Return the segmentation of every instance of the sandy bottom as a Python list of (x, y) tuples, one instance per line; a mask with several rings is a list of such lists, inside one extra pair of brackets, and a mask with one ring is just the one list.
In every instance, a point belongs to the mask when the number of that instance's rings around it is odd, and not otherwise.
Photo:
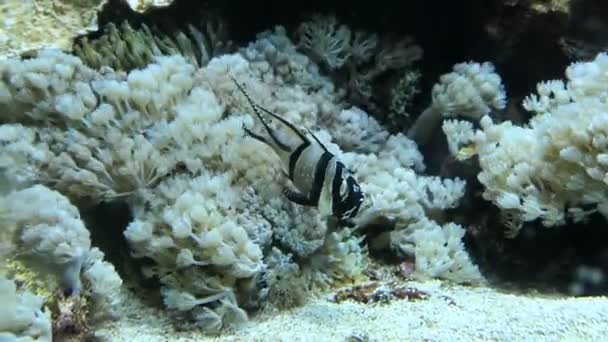
[(415, 301), (397, 300), (387, 304), (364, 304), (348, 301), (337, 304), (322, 297), (311, 300), (306, 306), (265, 317), (256, 318), (234, 331), (215, 338), (206, 337), (199, 332), (179, 332), (174, 330), (169, 319), (156, 310), (145, 306), (133, 298), (129, 299), (124, 318), (98, 332), (109, 341), (318, 341), (464, 341), (482, 340), (505, 341), (604, 341), (608, 332), (608, 297), (572, 298), (533, 295), (518, 295), (503, 293), (484, 287), (475, 288), (446, 285), (435, 281), (425, 283), (409, 283), (410, 286), (429, 293), (428, 299)]

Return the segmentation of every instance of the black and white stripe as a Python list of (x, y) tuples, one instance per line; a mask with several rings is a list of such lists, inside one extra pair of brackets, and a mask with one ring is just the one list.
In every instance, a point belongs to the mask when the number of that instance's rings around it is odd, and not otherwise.
[[(309, 135), (314, 139), (314, 143), (291, 123), (277, 115), (256, 104), (248, 95), (239, 83), (233, 79), (237, 87), (244, 95), (263, 125), (269, 137), (263, 136), (243, 127), (247, 135), (268, 145), (277, 153), (283, 162), (286, 174), (298, 190), (285, 189), (284, 194), (289, 200), (302, 205), (317, 206), (323, 215), (331, 215), (343, 220), (351, 218), (356, 215), (363, 200), (363, 196), (351, 172), (331, 153), (325, 147), (312, 132), (308, 131)], [(262, 116), (261, 111), (275, 119), (284, 126), (284, 131), (274, 131)]]

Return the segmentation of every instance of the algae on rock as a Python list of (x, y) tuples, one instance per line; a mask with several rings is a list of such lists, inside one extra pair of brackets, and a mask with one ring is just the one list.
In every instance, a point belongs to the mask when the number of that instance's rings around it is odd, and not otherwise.
[(51, 47), (63, 49), (71, 48), (73, 37), (97, 29), (96, 14), (103, 0), (68, 0), (64, 1), (42, 0), (5, 0), (0, 3), (0, 53), (0, 59), (21, 54), (25, 52)]

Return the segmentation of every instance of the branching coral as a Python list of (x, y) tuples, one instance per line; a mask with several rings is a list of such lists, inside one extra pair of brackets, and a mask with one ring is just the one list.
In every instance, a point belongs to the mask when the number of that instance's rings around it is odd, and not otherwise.
[(357, 281), (362, 278), (368, 264), (367, 248), (363, 245), (362, 237), (355, 235), (349, 228), (344, 230), (328, 233), (323, 243), (317, 250), (304, 258), (300, 258), (300, 263), (296, 263), (292, 254), (283, 252), (278, 248), (274, 247), (266, 257), (267, 270), (264, 277), (269, 286), (267, 297), (270, 304), (282, 308), (292, 307), (303, 303), (309, 294), (316, 289), (326, 289), (335, 283), (344, 284)]
[(413, 102), (416, 95), (421, 92), (419, 85), (422, 74), (415, 70), (406, 70), (396, 83), (390, 90), (390, 105), (389, 107), (390, 111), (388, 115), (389, 123), (394, 126), (400, 128), (404, 125), (404, 117), (409, 118), (410, 114), (408, 112)]
[[(339, 25), (335, 17), (331, 16), (324, 16), (316, 15), (312, 21), (303, 23), (299, 28), (300, 34), (300, 45), (311, 53), (317, 61), (325, 63), (332, 69), (336, 69), (342, 67), (351, 56), (351, 31), (344, 25)], [(358, 49), (357, 52), (361, 52), (357, 56), (367, 56), (363, 49)], [(376, 42), (365, 42), (366, 45), (374, 46)], [(356, 42), (361, 42), (363, 39), (356, 39)]]
[(405, 70), (422, 57), (422, 49), (413, 43), (413, 39), (409, 36), (399, 40), (389, 38), (380, 40), (377, 35), (362, 31), (353, 32), (344, 25), (339, 25), (337, 19), (333, 16), (315, 15), (312, 19), (301, 24), (298, 30), (299, 41), (297, 46), (306, 53), (316, 62), (320, 65), (327, 66), (332, 73), (343, 71), (347, 79), (348, 99), (353, 104), (369, 108), (376, 109), (373, 87), (373, 82), (388, 71), (392, 72)]
[[(442, 227), (430, 218), (438, 211), (455, 207), (464, 193), (465, 182), (459, 179), (453, 180), (427, 176), (419, 176), (407, 166), (415, 163), (415, 160), (400, 160), (389, 154), (382, 159), (378, 159), (373, 155), (355, 156), (348, 153), (344, 155), (346, 161), (350, 161), (361, 180), (362, 189), (368, 194), (370, 206), (361, 211), (359, 225), (364, 226), (380, 217), (390, 218), (394, 227), (371, 242), (373, 248), (390, 248), (405, 257), (414, 258), (416, 263), (415, 276), (419, 278), (431, 277), (448, 279), (458, 282), (478, 283), (483, 281), (483, 277), (468, 256), (461, 241), (464, 231), (462, 227), (451, 222)], [(402, 136), (401, 147), (407, 146), (408, 139)]]
[(506, 94), (499, 75), (495, 73), (493, 64), (486, 62), (482, 64), (470, 62), (455, 65), (452, 72), (442, 75), (439, 83), (435, 84), (432, 90), (432, 103), (416, 120), (409, 130), (407, 135), (419, 144), (425, 144), (432, 136), (433, 131), (439, 127), (443, 118), (459, 116), (478, 120), (483, 116), (488, 114), (493, 110), (502, 110), (506, 105)]
[(509, 231), (508, 236), (516, 236), (523, 222), (540, 219), (545, 226), (564, 225), (567, 214), (576, 220), (581, 220), (596, 211), (608, 217), (608, 198), (606, 194), (608, 154), (607, 84), (608, 55), (601, 53), (591, 62), (571, 64), (566, 70), (567, 81), (553, 81), (538, 83), (537, 94), (530, 95), (524, 101), (524, 107), (536, 114), (527, 125), (520, 127), (507, 122), (496, 124), (487, 116), (481, 120), (481, 130), (462, 129), (456, 138), (451, 127), (445, 130), (453, 144), (459, 158), (463, 160), (477, 153), (481, 170), (478, 178), (485, 187), (483, 196), (498, 206), (504, 214)]
[[(275, 96), (274, 101), (263, 101), (265, 96), (260, 96), (261, 104), (276, 112), (281, 111), (292, 122), (308, 126), (333, 114), (340, 109), (337, 105), (340, 101), (343, 95), (328, 78), (320, 74), (318, 65), (303, 53), (299, 52), (287, 35), (285, 28), (278, 26), (272, 31), (265, 31), (257, 35), (257, 39), (244, 48), (240, 49), (240, 53), (250, 64), (250, 69), (254, 76), (275, 89)], [(305, 90), (306, 96), (299, 90)]]
[(343, 110), (333, 116), (333, 120), (329, 123), (328, 128), (333, 133), (333, 137), (343, 149), (351, 151), (366, 152), (377, 152), (389, 137), (388, 133), (374, 118), (370, 116), (358, 107), (353, 107)]
[(362, 277), (363, 271), (368, 267), (367, 251), (366, 247), (362, 245), (363, 238), (355, 236), (348, 228), (343, 230), (332, 232), (326, 237), (323, 245), (318, 252), (310, 257), (309, 265), (306, 266), (310, 269), (305, 270), (314, 280), (313, 284), (322, 287), (326, 287), (337, 281), (338, 283), (353, 282)]

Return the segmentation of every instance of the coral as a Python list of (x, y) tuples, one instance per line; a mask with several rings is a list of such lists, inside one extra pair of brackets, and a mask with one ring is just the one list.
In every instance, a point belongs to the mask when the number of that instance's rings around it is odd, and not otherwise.
[[(335, 17), (331, 16), (325, 16), (315, 15), (311, 21), (302, 23), (299, 28), (300, 34), (300, 39), (299, 44), (303, 49), (308, 50), (317, 61), (325, 63), (329, 68), (334, 69), (342, 67), (351, 56), (351, 31), (344, 25), (338, 25)], [(371, 41), (366, 44), (372, 47), (376, 44)], [(361, 48), (359, 51), (363, 52)]]
[(421, 73), (414, 70), (406, 70), (396, 83), (390, 90), (390, 111), (388, 115), (388, 120), (391, 126), (401, 128), (404, 117), (409, 117), (408, 111), (416, 95), (421, 91), (419, 87)]
[(161, 33), (158, 29), (150, 28), (143, 22), (140, 28), (135, 29), (125, 20), (118, 28), (113, 22), (104, 27), (104, 34), (94, 40), (84, 37), (76, 41), (73, 48), (76, 56), (80, 57), (83, 62), (93, 68), (98, 69), (104, 66), (109, 66), (116, 70), (129, 71), (138, 68), (143, 68), (152, 62), (155, 56), (180, 54), (192, 64), (199, 67), (203, 66), (214, 56), (228, 52), (231, 48), (231, 42), (227, 39), (228, 35), (227, 30), (221, 21), (214, 21), (210, 19), (203, 24), (204, 28), (202, 31), (190, 24), (187, 33), (180, 31), (171, 36)]
[[(239, 192), (233, 189), (234, 175), (227, 173), (219, 175), (202, 175), (189, 182), (189, 178), (179, 177), (169, 179), (159, 185), (158, 191), (146, 193), (143, 197), (148, 203), (146, 210), (136, 213), (136, 219), (127, 228), (125, 235), (130, 242), (136, 255), (152, 257), (161, 269), (169, 270), (176, 261), (166, 257), (174, 251), (168, 249), (178, 248), (179, 252), (176, 256), (178, 264), (184, 268), (195, 266), (207, 266), (211, 269), (221, 269), (221, 273), (230, 277), (241, 278), (251, 277), (260, 270), (262, 253), (258, 245), (250, 241), (247, 233), (239, 223), (248, 219), (244, 217), (240, 219), (238, 211), (243, 211), (248, 203), (240, 199)], [(158, 223), (153, 227), (149, 227), (151, 222)]]
[[(85, 68), (78, 58), (53, 50), (43, 50), (36, 58), (23, 61), (16, 59), (8, 59), (0, 63), (0, 101), (3, 111), (2, 116), (3, 122), (11, 121), (17, 116), (27, 115), (32, 120), (43, 120), (50, 119), (54, 115), (63, 115), (68, 120), (79, 120), (84, 111), (96, 105), (96, 100), (89, 86), (84, 82), (91, 82), (95, 75), (89, 69)], [(69, 109), (69, 111), (62, 111), (62, 109)]]
[[(77, 209), (62, 195), (41, 185), (36, 185), (26, 189), (12, 192), (1, 199), (2, 205), (8, 208), (8, 213), (2, 217), (2, 223), (7, 231), (14, 236), (10, 239), (15, 242), (14, 253), (20, 258), (26, 258), (27, 264), (35, 268), (56, 273), (60, 286), (59, 290), (75, 296), (83, 295), (93, 301), (98, 315), (111, 314), (119, 300), (116, 294), (122, 283), (113, 266), (103, 260), (103, 253), (96, 248), (91, 248), (89, 233), (81, 220)], [(85, 281), (83, 287), (81, 276)], [(53, 286), (46, 286), (47, 290)]]
[(51, 152), (45, 144), (39, 141), (35, 130), (20, 124), (5, 124), (0, 127), (0, 146), (2, 146), (2, 152), (0, 152), (0, 168), (3, 178), (0, 182), (0, 193), (6, 193), (32, 183), (38, 176), (38, 165), (48, 162), (52, 155)]
[(0, 60), (6, 58), (40, 49), (53, 47), (63, 49), (69, 49), (75, 36), (97, 29), (96, 18), (96, 13), (102, 1), (98, 0), (76, 0), (62, 1), (46, 0), (30, 1), (8, 0), (0, 3), (0, 18), (2, 18), (0, 25)]
[(18, 291), (14, 281), (7, 279), (3, 276), (0, 276), (0, 300), (3, 304), (0, 308), (0, 340), (7, 341), (33, 340), (43, 342), (49, 342), (53, 340), (50, 314), (47, 310), (43, 308), (43, 298), (26, 291)]
[(122, 284), (122, 280), (111, 263), (104, 260), (104, 254), (98, 248), (94, 247), (88, 253), (82, 269), (82, 276), (85, 284), (84, 289), (84, 295), (89, 304), (88, 309), (94, 308), (91, 313), (92, 318), (97, 319), (112, 318), (119, 315), (115, 308), (121, 303), (121, 298), (118, 293)]
[(378, 35), (359, 30), (354, 32), (344, 25), (339, 25), (337, 20), (334, 16), (314, 15), (310, 21), (303, 22), (298, 29), (298, 47), (320, 65), (325, 65), (334, 76), (338, 78), (336, 73), (343, 73), (346, 79), (348, 100), (353, 104), (366, 107), (376, 111), (378, 107), (374, 94), (374, 82), (388, 71), (397, 72), (408, 68), (416, 61), (422, 58), (422, 49), (413, 43), (411, 36), (396, 40), (391, 37), (379, 40)]
[[(363, 190), (368, 198), (368, 206), (363, 207), (357, 223), (362, 227), (374, 222), (380, 217), (390, 218), (394, 227), (388, 227), (388, 237), (382, 234), (376, 241), (387, 239), (389, 246), (383, 245), (377, 248), (390, 248), (405, 256), (414, 257), (416, 261), (416, 269), (415, 276), (419, 278), (434, 277), (444, 278), (459, 282), (481, 282), (483, 279), (477, 268), (469, 258), (460, 240), (464, 234), (464, 228), (450, 222), (444, 229), (430, 219), (446, 209), (455, 207), (464, 194), (465, 182), (460, 179), (442, 179), (438, 177), (417, 175), (410, 167), (423, 171), (422, 159), (411, 140), (403, 136), (391, 136), (385, 147), (376, 154), (361, 154), (345, 153), (342, 157), (356, 172)], [(440, 214), (436, 219), (442, 219)]]
[[(52, 120), (66, 123), (71, 129), (53, 127), (37, 131), (36, 147), (28, 145), (22, 148), (39, 151), (29, 167), (39, 168), (36, 180), (51, 184), (73, 198), (90, 198), (97, 201), (125, 195), (155, 182), (180, 161), (193, 168), (195, 161), (182, 154), (181, 161), (177, 150), (174, 154), (160, 153), (162, 143), (171, 144), (171, 140), (156, 141), (155, 147), (150, 138), (142, 134), (147, 127), (148, 136), (154, 136), (153, 122), (157, 127), (164, 125), (159, 119), (168, 114), (166, 110), (185, 95), (184, 89), (190, 86), (194, 69), (181, 58), (159, 57), (160, 65), (152, 64), (147, 71), (136, 70), (127, 76), (110, 73), (104, 76), (84, 66), (78, 58), (52, 50), (41, 52), (37, 58), (20, 62), (9, 60), (0, 66), (1, 77), (0, 90), (4, 95), (0, 100), (5, 120), (13, 120), (14, 115), (26, 115), (33, 121)], [(16, 151), (4, 151), (10, 160), (23, 149)], [(161, 86), (163, 90), (162, 96), (152, 96)]]
[(484, 283), (483, 277), (466, 252), (462, 241), (465, 231), (462, 227), (454, 223), (449, 223), (443, 226), (431, 221), (424, 219), (410, 225), (405, 229), (394, 232), (391, 237), (393, 245), (404, 254), (415, 257), (415, 270), (412, 276), (418, 279), (437, 278), (448, 279), (460, 283)]
[(311, 255), (307, 263), (303, 268), (303, 272), (307, 274), (311, 279), (311, 285), (317, 287), (326, 288), (335, 283), (339, 284), (342, 283), (353, 282), (362, 277), (363, 272), (367, 267), (368, 264), (366, 247), (362, 246), (362, 242), (363, 238), (355, 235), (347, 228), (338, 231), (329, 233), (326, 238), (323, 245), (315, 254)]
[(353, 34), (349, 28), (344, 25), (338, 25), (337, 19), (333, 16), (316, 15), (309, 21), (302, 23), (298, 29), (299, 37), (298, 47), (309, 53), (314, 60), (327, 66), (331, 69), (338, 69), (348, 64), (353, 66), (364, 64), (374, 58), (375, 66), (372, 73), (380, 73), (389, 69), (398, 69), (408, 65), (421, 58), (422, 52), (419, 47), (412, 45), (410, 39), (402, 40), (390, 47), (381, 45), (376, 35), (367, 33), (363, 31), (358, 31)]
[[(249, 302), (244, 293), (236, 293), (237, 289), (255, 281), (263, 268), (261, 246), (251, 240), (264, 233), (257, 230), (246, 231), (244, 227), (260, 224), (268, 226), (262, 217), (255, 214), (255, 206), (244, 200), (241, 191), (233, 185), (237, 175), (228, 172), (216, 175), (205, 173), (193, 179), (189, 176), (176, 176), (160, 183), (156, 188), (145, 191), (142, 197), (143, 204), (134, 206), (135, 220), (131, 222), (124, 233), (136, 257), (148, 257), (155, 265), (146, 269), (146, 275), (159, 277), (163, 288), (164, 303), (168, 308), (183, 312), (189, 312), (195, 321), (208, 332), (215, 332), (225, 326), (246, 319), (246, 313), (238, 306), (247, 306)], [(232, 319), (239, 317), (238, 321)]]
[(352, 107), (343, 110), (333, 117), (332, 122), (328, 125), (328, 129), (333, 133), (333, 137), (343, 149), (351, 151), (364, 152), (378, 152), (389, 137), (388, 132), (372, 117), (358, 107)]
[(273, 236), (283, 248), (292, 252), (299, 257), (308, 257), (323, 245), (327, 232), (327, 228), (326, 224), (314, 209), (295, 205), (289, 202), (285, 202), (280, 199), (270, 199), (270, 205), (263, 208), (263, 215), (273, 224)]
[(319, 75), (318, 70), (318, 66), (309, 59), (306, 55), (299, 53), (287, 35), (285, 28), (281, 26), (276, 26), (273, 31), (265, 31), (258, 34), (256, 39), (247, 46), (241, 49), (240, 52), (244, 58), (248, 60), (256, 77), (267, 83), (272, 83), (297, 84), (306, 89), (313, 89), (327, 87), (332, 87), (331, 83)]
[[(289, 38), (284, 27), (278, 26), (272, 31), (265, 31), (257, 35), (257, 39), (238, 51), (249, 63), (252, 74), (269, 86), (276, 87), (276, 98), (271, 102), (262, 101), (260, 104), (267, 108), (276, 112), (285, 112), (286, 117), (292, 122), (309, 126), (317, 120), (332, 115), (341, 108), (337, 105), (343, 96), (328, 78), (320, 74), (319, 67), (304, 54), (298, 52), (296, 47)], [(310, 95), (302, 98), (300, 88)], [(264, 100), (264, 96), (260, 96), (260, 100)], [(294, 115), (297, 110), (299, 115)], [(314, 117), (310, 118), (311, 113)]]
[(310, 293), (310, 286), (306, 279), (301, 272), (301, 268), (293, 259), (293, 255), (284, 253), (280, 249), (273, 247), (264, 259), (267, 266), (267, 270), (264, 275), (264, 279), (268, 285), (266, 307), (275, 307), (281, 309), (290, 308), (304, 304)]
[(478, 119), (487, 114), (493, 109), (501, 109), (505, 107), (505, 102), (506, 94), (499, 75), (495, 73), (494, 67), (491, 63), (487, 62), (481, 64), (470, 62), (457, 64), (453, 68), (453, 72), (441, 76), (440, 82), (433, 87), (432, 95), (434, 109), (446, 116), (463, 116)]
[(80, 272), (87, 253), (91, 247), (89, 233), (80, 219), (78, 211), (67, 199), (56, 192), (42, 186), (38, 185), (27, 189), (11, 193), (2, 200), (8, 205), (9, 213), (3, 221), (8, 228), (16, 234), (21, 252), (31, 254), (40, 260), (59, 267), (63, 286), (76, 294), (80, 293), (82, 286), (80, 280)]
[(458, 116), (478, 120), (483, 116), (488, 114), (493, 110), (500, 110), (506, 107), (506, 94), (499, 75), (495, 73), (493, 65), (489, 62), (480, 63), (468, 62), (454, 65), (452, 72), (442, 75), (439, 82), (432, 87), (432, 103), (416, 120), (408, 132), (408, 136), (420, 144), (425, 144), (432, 136), (433, 131), (438, 127), (443, 117), (451, 117)]
[(300, 263), (293, 262), (293, 254), (287, 254), (274, 246), (266, 258), (267, 269), (264, 277), (268, 285), (268, 292), (267, 296), (272, 304), (281, 308), (287, 308), (302, 304), (315, 289), (327, 289), (333, 285), (348, 284), (364, 278), (363, 274), (368, 265), (367, 249), (362, 243), (362, 237), (355, 235), (349, 228), (327, 234), (322, 245), (312, 253), (304, 258), (300, 257)]
[[(23, 62), (10, 61), (18, 72), (30, 67), (48, 70), (49, 65), (71, 67), (66, 76), (86, 80), (77, 83), (95, 95), (90, 107), (82, 106), (77, 93), (67, 101), (57, 100), (68, 96), (57, 92), (70, 90), (64, 79), (52, 82), (66, 87), (45, 89), (36, 103), (30, 92), (21, 103), (9, 102), (9, 120), (21, 112), (15, 108), (22, 104), (36, 107), (29, 116), (35, 121), (51, 117), (64, 124), (36, 132), (45, 139), (44, 147), (54, 150), (50, 158), (37, 165), (35, 181), (52, 181), (53, 186), (76, 200), (86, 196), (93, 201), (116, 199), (120, 195), (131, 198), (131, 209), (135, 218), (125, 232), (136, 255), (150, 257), (157, 262), (157, 272), (149, 271), (148, 275), (157, 274), (169, 290), (185, 292), (189, 295), (210, 296), (222, 305), (215, 306), (214, 317), (229, 317), (236, 307), (236, 296), (220, 295), (234, 292), (231, 287), (247, 281), (261, 270), (261, 252), (258, 244), (252, 242), (243, 227), (249, 227), (257, 242), (264, 243), (268, 235), (259, 227), (269, 226), (245, 200), (247, 192), (245, 187), (238, 189), (232, 183), (238, 179), (260, 178), (253, 174), (256, 170), (247, 166), (246, 161), (257, 158), (263, 161), (265, 157), (247, 150), (237, 150), (242, 133), (242, 124), (251, 119), (235, 116), (222, 120), (225, 108), (206, 87), (194, 86), (194, 68), (181, 57), (157, 57), (158, 64), (123, 75), (106, 70), (104, 75), (85, 67), (79, 59), (57, 52), (45, 51), (37, 59)], [(203, 278), (209, 278), (207, 286), (199, 283), (194, 272), (190, 281), (165, 273), (179, 265), (185, 270), (204, 263), (210, 266), (202, 270)], [(112, 280), (103, 278), (102, 265), (90, 258), (91, 263), (83, 275), (94, 284)], [(198, 177), (199, 187), (193, 186), (198, 180), (188, 173), (201, 173), (202, 164), (210, 168), (215, 164), (219, 173), (204, 172)], [(36, 164), (24, 156), (23, 149), (10, 149), (8, 156)], [(209, 308), (205, 307), (193, 314), (202, 320), (211, 315)], [(16, 86), (10, 82), (16, 77), (5, 76), (10, 85), (4, 87), (10, 92), (18, 92)], [(91, 287), (92, 294), (104, 295), (103, 288)], [(217, 195), (215, 204), (204, 196)], [(224, 218), (235, 215), (234, 221), (223, 222)], [(203, 246), (202, 255), (192, 252)], [(229, 198), (226, 189), (235, 188)], [(147, 207), (164, 209), (150, 212)], [(226, 173), (232, 166), (235, 174)], [(48, 175), (61, 169), (61, 174)], [(186, 187), (199, 190), (186, 192)], [(170, 248), (175, 243), (182, 248)], [(88, 260), (77, 258), (80, 264)], [(69, 116), (74, 110), (80, 114)], [(180, 309), (188, 306), (174, 305)]]
[(607, 113), (606, 97), (608, 93), (606, 74), (608, 69), (608, 55), (601, 53), (593, 61), (573, 63), (566, 70), (566, 82), (559, 80), (538, 83), (537, 94), (532, 94), (523, 101), (524, 108), (536, 114), (526, 126), (517, 126), (508, 121), (496, 124), (487, 116), (481, 119), (481, 129), (473, 132), (472, 126), (464, 141), (460, 138), (450, 138), (459, 142), (457, 154), (461, 160), (477, 154), (481, 171), (477, 177), (485, 187), (483, 197), (491, 201), (501, 209), (508, 228), (508, 236), (516, 236), (523, 222), (540, 219), (543, 225), (550, 227), (564, 224), (568, 215), (578, 222), (596, 211), (608, 217), (608, 200), (606, 196), (607, 170)]
[(473, 125), (471, 122), (467, 121), (451, 119), (447, 119), (443, 121), (442, 129), (446, 136), (449, 150), (452, 155), (461, 157), (461, 154), (467, 153), (467, 149), (463, 149), (460, 147), (467, 145), (473, 140), (474, 136)]

